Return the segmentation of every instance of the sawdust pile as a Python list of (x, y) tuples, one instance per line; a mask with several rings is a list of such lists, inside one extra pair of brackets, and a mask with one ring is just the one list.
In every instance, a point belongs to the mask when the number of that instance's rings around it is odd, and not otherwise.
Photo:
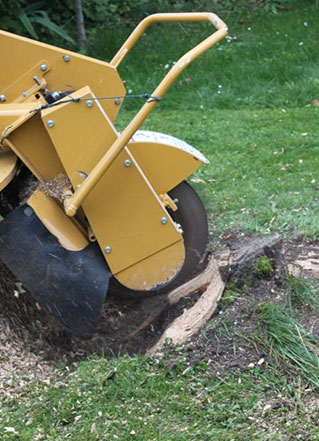
[(66, 175), (61, 173), (52, 180), (50, 181), (45, 181), (39, 184), (38, 189), (48, 196), (52, 197), (59, 200), (62, 204), (67, 195), (65, 191), (71, 191), (71, 184), (69, 180)]
[[(53, 375), (54, 370), (47, 359), (46, 361), (43, 352), (39, 351), (39, 339), (40, 337), (38, 331), (39, 323), (36, 319), (33, 323), (36, 305), (28, 305), (28, 299), (24, 300), (25, 292), (19, 283), (16, 283), (13, 277), (5, 267), (0, 263), (0, 294), (1, 298), (0, 319), (0, 393), (10, 394), (11, 385), (15, 389), (25, 386), (25, 382), (35, 378), (41, 381), (48, 381)], [(30, 307), (32, 312), (29, 318), (29, 313)]]

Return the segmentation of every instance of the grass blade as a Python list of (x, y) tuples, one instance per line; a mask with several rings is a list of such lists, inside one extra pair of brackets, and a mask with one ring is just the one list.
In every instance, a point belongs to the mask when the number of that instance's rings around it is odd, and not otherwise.
[(33, 21), (39, 24), (40, 24), (61, 37), (65, 40), (75, 45), (75, 41), (73, 39), (64, 29), (57, 25), (53, 22), (47, 17), (33, 16)]
[(299, 323), (280, 306), (267, 303), (263, 303), (258, 306), (259, 320), (257, 324), (257, 332), (256, 341), (264, 350), (268, 351), (277, 364), (295, 374), (298, 372), (304, 380), (310, 382), (319, 389), (319, 366), (318, 355), (319, 349), (314, 343), (313, 337), (309, 335)]
[(27, 14), (23, 11), (19, 14), (19, 18), (26, 29), (29, 33), (34, 39), (38, 39), (38, 36), (32, 24), (30, 19)]

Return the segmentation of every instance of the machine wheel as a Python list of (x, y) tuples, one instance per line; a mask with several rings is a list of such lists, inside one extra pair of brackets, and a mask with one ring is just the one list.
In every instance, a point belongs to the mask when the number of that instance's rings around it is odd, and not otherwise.
[(199, 197), (193, 188), (186, 181), (185, 180), (168, 193), (173, 200), (177, 200), (176, 205), (178, 206), (178, 210), (174, 212), (169, 210), (170, 214), (175, 222), (179, 223), (183, 230), (183, 234), (185, 249), (185, 260), (181, 269), (174, 279), (154, 290), (146, 291), (135, 291), (127, 288), (122, 285), (113, 277), (110, 282), (109, 292), (115, 295), (126, 297), (138, 297), (140, 298), (162, 294), (180, 285), (191, 278), (204, 254), (207, 243), (208, 231), (207, 215), (203, 205)]

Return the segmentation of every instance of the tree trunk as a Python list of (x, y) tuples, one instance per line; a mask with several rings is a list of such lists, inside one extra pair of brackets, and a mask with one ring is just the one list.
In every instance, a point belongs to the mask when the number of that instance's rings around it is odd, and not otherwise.
[(76, 21), (77, 31), (77, 35), (78, 45), (80, 49), (82, 49), (86, 47), (87, 40), (86, 39), (86, 34), (84, 22), (83, 12), (82, 7), (81, 0), (75, 0)]

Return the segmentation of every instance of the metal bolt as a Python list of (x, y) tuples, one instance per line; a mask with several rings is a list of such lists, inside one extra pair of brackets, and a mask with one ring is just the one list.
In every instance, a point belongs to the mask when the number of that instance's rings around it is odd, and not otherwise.
[(92, 100), (88, 100), (87, 102), (86, 100), (86, 106), (90, 108), (93, 106), (93, 101)]
[(33, 76), (33, 80), (37, 83), (35, 84), (41, 85), (41, 80), (37, 77), (39, 76), (34, 75), (36, 76)]
[(63, 59), (65, 62), (69, 62), (70, 60), (70, 56), (69, 55), (65, 55), (64, 54)]
[(167, 224), (168, 221), (166, 217), (162, 217), (161, 219), (161, 223), (164, 225)]
[(78, 190), (81, 186), (81, 184), (78, 184), (76, 187)]
[(110, 246), (106, 246), (104, 250), (106, 254), (110, 254), (111, 252), (111, 247)]
[(30, 217), (33, 213), (33, 209), (30, 207), (26, 207), (24, 210), (24, 214), (28, 217)]
[(6, 99), (5, 95), (1, 94), (3, 95), (0, 95), (0, 101), (2, 102), (6, 101)]
[(52, 128), (54, 125), (54, 121), (52, 120), (48, 120), (47, 123), (48, 127)]
[(42, 72), (43, 71), (46, 71), (47, 69), (47, 65), (45, 64), (41, 64), (40, 68)]
[(130, 167), (131, 165), (131, 161), (127, 159), (127, 160), (124, 161), (125, 168), (126, 167)]
[(181, 224), (177, 223), (176, 225), (177, 227), (177, 231), (181, 234), (185, 233), (184, 232), (182, 227)]
[(117, 105), (120, 105), (121, 104), (121, 100), (118, 98), (116, 98), (114, 102), (116, 106)]
[(29, 96), (28, 95), (28, 92), (26, 91), (25, 91), (21, 94), (25, 97)]

